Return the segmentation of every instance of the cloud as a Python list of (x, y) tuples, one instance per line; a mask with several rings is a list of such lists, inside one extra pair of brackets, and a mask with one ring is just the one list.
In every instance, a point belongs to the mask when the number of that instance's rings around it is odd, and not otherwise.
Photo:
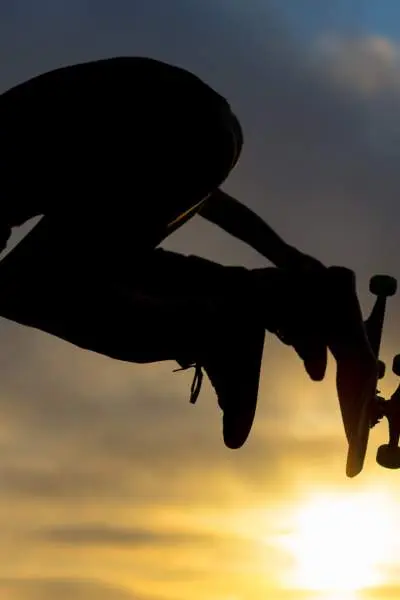
[(0, 470), (2, 481), (2, 498), (27, 499), (33, 500), (38, 499), (55, 501), (60, 500), (64, 501), (73, 499), (77, 501), (85, 499), (90, 500), (112, 498), (124, 491), (124, 487), (121, 481), (121, 477), (113, 477), (111, 471), (98, 472), (89, 466), (64, 468), (61, 464), (59, 468), (48, 468), (33, 464), (22, 466), (12, 465), (2, 466)]
[(344, 93), (355, 92), (367, 98), (400, 92), (400, 75), (399, 48), (396, 42), (381, 36), (368, 35), (356, 37), (352, 36), (346, 37), (336, 34), (326, 34), (317, 39), (315, 52), (318, 62), (324, 66), (325, 72), (325, 77), (341, 88)]
[[(207, 381), (198, 406), (190, 406), (186, 394), (189, 376), (170, 373), (170, 366), (141, 368), (123, 365), (77, 350), (73, 350), (49, 338), (40, 344), (33, 355), (28, 354), (23, 378), (18, 378), (16, 371), (6, 372), (3, 381), (2, 420), (14, 434), (14, 438), (3, 444), (3, 463), (0, 467), (3, 494), (8, 497), (29, 497), (62, 499), (103, 497), (111, 499), (122, 494), (136, 502), (158, 489), (164, 498), (200, 494), (206, 480), (214, 483), (208, 494), (210, 503), (222, 494), (230, 480), (232, 487), (239, 478), (261, 491), (287, 477), (293, 463), (304, 462), (308, 468), (318, 469), (328, 457), (340, 456), (344, 451), (344, 439), (332, 428), (311, 433), (309, 419), (313, 422), (331, 410), (320, 403), (316, 387), (307, 383), (298, 361), (290, 387), (268, 381), (268, 374), (260, 392), (260, 418), (248, 443), (240, 452), (232, 452), (223, 447), (221, 436), (221, 414)], [(308, 407), (298, 413), (292, 407), (293, 381), (298, 381), (310, 398)], [(52, 356), (54, 371), (48, 373), (46, 356)], [(67, 360), (74, 375), (73, 382), (65, 366)], [(287, 396), (278, 405), (269, 398)], [(296, 430), (289, 422), (294, 416), (299, 424)], [(54, 388), (54, 381), (64, 381), (60, 388)], [(154, 380), (153, 368), (160, 380), (160, 385)], [(113, 380), (117, 386), (111, 400)], [(96, 382), (92, 384), (92, 373), (97, 373)], [(33, 447), (25, 441), (35, 438)], [(316, 395), (314, 409), (312, 405), (312, 394)]]
[(161, 546), (204, 545), (212, 545), (216, 543), (221, 544), (231, 539), (224, 540), (223, 536), (206, 533), (178, 533), (174, 531), (161, 532), (150, 529), (138, 528), (134, 529), (98, 524), (81, 524), (77, 525), (60, 526), (45, 530), (41, 530), (34, 537), (39, 540), (55, 544), (78, 545), (100, 547), (100, 546), (138, 548), (149, 546)]
[[(221, 413), (207, 379), (197, 406), (189, 405), (188, 393), (192, 373), (172, 374), (172, 364), (140, 366), (121, 363), (77, 349), (43, 334), (11, 325), (4, 330), (12, 333), (13, 351), (3, 366), (1, 403), (1, 418), (5, 429), (0, 470), (3, 498), (47, 498), (56, 501), (101, 498), (111, 500), (123, 496), (136, 504), (158, 491), (165, 500), (180, 497), (197, 497), (204, 488), (204, 482), (213, 483), (208, 495), (210, 504), (239, 479), (251, 486), (257, 494), (280, 481), (284, 494), (286, 487), (283, 483), (293, 463), (303, 461), (315, 469), (344, 446), (344, 441), (328, 431), (311, 436), (288, 429), (287, 414), (291, 411), (293, 383), (287, 387), (267, 376), (260, 393), (260, 418), (246, 448), (236, 453), (223, 448), (221, 436)], [(292, 356), (293, 379), (307, 390), (307, 381), (299, 361)], [(270, 369), (277, 368), (286, 349), (278, 345), (274, 359), (266, 349), (266, 361)], [(318, 392), (312, 383), (306, 392), (310, 399)], [(268, 398), (275, 396), (289, 399), (278, 404)], [(316, 415), (319, 402), (316, 397)], [(310, 403), (309, 414), (314, 412)]]
[[(257, 87), (245, 76), (246, 92), (235, 89), (232, 98), (244, 125), (245, 145), (241, 161), (225, 187), (241, 197), (279, 231), (285, 239), (329, 263), (344, 264), (355, 269), (360, 279), (361, 298), (366, 299), (365, 280), (377, 269), (396, 273), (398, 264), (397, 237), (393, 227), (399, 216), (397, 193), (399, 185), (398, 103), (392, 92), (398, 82), (398, 72), (394, 65), (376, 59), (376, 90), (380, 80), (386, 82), (379, 94), (369, 95), (353, 90), (358, 78), (352, 78), (352, 89), (338, 81), (338, 75), (351, 60), (354, 47), (369, 48), (392, 47), (392, 42), (362, 40), (347, 43), (338, 36), (333, 50), (320, 49), (322, 42), (313, 42), (308, 46), (297, 46), (289, 41), (284, 48), (276, 45), (274, 37), (263, 42), (263, 54), (254, 59), (251, 74), (258, 73)], [(241, 246), (202, 224), (193, 222), (172, 240), (172, 247), (176, 249), (189, 246), (212, 257), (218, 252), (222, 259), (232, 263), (246, 261), (248, 265), (264, 262)], [(368, 53), (358, 50), (358, 61), (368, 71), (370, 59)], [(202, 240), (208, 239), (208, 250)]]
[(0, 591), (7, 600), (54, 600), (55, 597), (61, 600), (106, 600), (162, 600), (160, 597), (146, 596), (119, 589), (96, 581), (52, 579), (3, 579), (0, 579)]
[[(137, 591), (131, 592), (109, 586), (96, 581), (51, 579), (2, 579), (0, 583), (0, 592), (7, 593), (6, 600), (52, 600), (56, 598), (63, 600), (115, 600), (175, 600), (175, 597), (169, 594), (163, 595), (148, 595)], [(291, 589), (286, 590), (264, 587), (262, 592), (266, 598), (271, 594), (278, 600), (314, 600), (318, 600), (320, 595), (308, 591)], [(240, 596), (224, 595), (214, 597), (234, 599), (250, 600), (256, 596), (240, 592)], [(218, 586), (223, 592), (226, 586)], [(178, 592), (179, 599), (185, 597)], [(196, 600), (201, 597), (194, 593)], [(391, 595), (387, 598), (395, 597)]]

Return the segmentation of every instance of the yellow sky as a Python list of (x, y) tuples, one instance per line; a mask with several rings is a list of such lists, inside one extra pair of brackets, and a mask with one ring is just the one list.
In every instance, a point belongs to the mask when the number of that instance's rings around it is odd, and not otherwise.
[[(394, 598), (399, 564), (398, 474), (378, 469), (374, 462), (374, 451), (385, 432), (374, 432), (364, 473), (354, 481), (344, 478), (345, 446), (334, 392), (332, 363), (326, 383), (310, 384), (290, 350), (273, 341), (267, 343), (258, 417), (250, 442), (238, 453), (222, 448), (219, 412), (209, 385), (195, 407), (188, 404), (186, 374), (171, 374), (172, 364), (144, 367), (123, 365), (80, 351), (42, 334), (14, 328), (15, 351), (29, 343), (30, 356), (18, 363), (25, 376), (11, 387), (22, 395), (3, 400), (1, 491), (0, 589), (6, 599), (88, 597), (109, 599), (222, 600), (278, 599), (352, 600)], [(267, 374), (285, 368), (285, 376), (269, 379)], [(134, 424), (139, 414), (140, 432)], [(58, 398), (50, 396), (52, 387)]]

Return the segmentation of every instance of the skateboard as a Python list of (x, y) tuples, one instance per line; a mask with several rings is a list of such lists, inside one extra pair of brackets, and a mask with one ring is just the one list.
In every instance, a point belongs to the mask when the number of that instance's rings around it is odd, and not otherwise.
[[(378, 362), (378, 369), (376, 383), (376, 392), (373, 398), (366, 399), (363, 410), (358, 421), (357, 431), (353, 432), (348, 448), (346, 467), (346, 476), (355, 477), (362, 471), (367, 450), (370, 430), (385, 418), (388, 422), (389, 434), (389, 442), (379, 447), (376, 456), (377, 463), (384, 468), (393, 469), (400, 469), (400, 450), (399, 446), (400, 430), (400, 385), (388, 401), (382, 397), (378, 389), (378, 381), (385, 377), (386, 365), (379, 357), (386, 309), (387, 299), (397, 293), (397, 280), (387, 275), (374, 275), (370, 281), (370, 292), (377, 297), (369, 317), (365, 322), (366, 332), (372, 349)], [(392, 369), (395, 374), (400, 376), (400, 354), (394, 357)]]

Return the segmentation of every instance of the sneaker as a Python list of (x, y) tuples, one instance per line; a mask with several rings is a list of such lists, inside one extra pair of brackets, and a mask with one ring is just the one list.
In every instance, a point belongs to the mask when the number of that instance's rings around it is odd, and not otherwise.
[(367, 446), (369, 433), (371, 405), (375, 398), (378, 370), (377, 361), (369, 343), (357, 295), (355, 274), (350, 270), (342, 267), (330, 267), (323, 271), (302, 273), (282, 272), (276, 279), (278, 288), (277, 301), (280, 301), (280, 310), (276, 310), (275, 334), (286, 344), (292, 345), (304, 362), (306, 370), (313, 380), (321, 380), (325, 373), (327, 361), (327, 348), (332, 352), (337, 364), (336, 382), (338, 398), (345, 432), (349, 445), (348, 465), (347, 470), (349, 476), (353, 476), (361, 470)]
[(303, 362), (306, 372), (313, 381), (323, 381), (327, 366), (327, 342), (323, 326), (326, 320), (326, 311), (325, 306), (321, 299), (321, 273), (306, 273), (267, 268), (253, 270), (253, 280), (256, 291), (255, 295), (260, 299), (259, 311), (264, 313), (263, 321), (267, 329), (278, 337), (285, 345), (292, 346)]
[(258, 397), (260, 376), (265, 336), (265, 329), (260, 321), (255, 321), (250, 318), (240, 318), (236, 315), (228, 315), (224, 313), (216, 324), (207, 349), (203, 351), (197, 362), (178, 361), (182, 369), (195, 367), (195, 374), (191, 390), (191, 402), (195, 403), (200, 393), (203, 377), (203, 369), (207, 375), (216, 393), (219, 406), (223, 413), (223, 437), (225, 445), (231, 449), (237, 449), (243, 446), (249, 436), (254, 420)]

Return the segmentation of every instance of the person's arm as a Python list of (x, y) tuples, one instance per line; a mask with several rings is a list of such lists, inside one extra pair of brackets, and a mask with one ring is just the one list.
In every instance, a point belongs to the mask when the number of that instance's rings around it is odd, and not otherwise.
[(215, 224), (236, 238), (250, 246), (278, 267), (285, 268), (297, 268), (302, 263), (307, 262), (312, 263), (314, 267), (318, 265), (322, 266), (318, 261), (306, 256), (299, 251), (282, 240), (279, 235), (256, 214), (250, 209), (234, 198), (221, 190), (217, 190), (209, 198), (199, 212), (202, 217)]
[(0, 254), (6, 249), (8, 241), (11, 235), (11, 229), (8, 225), (0, 224)]

